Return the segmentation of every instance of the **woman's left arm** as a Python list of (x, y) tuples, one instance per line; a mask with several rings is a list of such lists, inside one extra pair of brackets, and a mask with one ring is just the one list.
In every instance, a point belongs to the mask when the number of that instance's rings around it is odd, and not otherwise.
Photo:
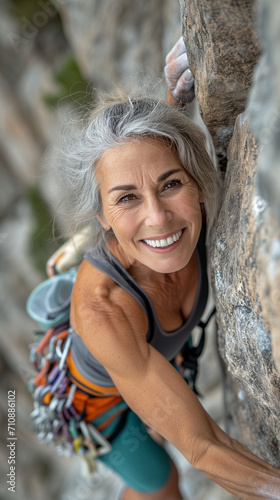
[(147, 424), (162, 435), (176, 447), (194, 467), (203, 472), (213, 481), (238, 498), (244, 500), (266, 499), (275, 500), (280, 499), (280, 470), (253, 455), (244, 445), (226, 435), (205, 411), (199, 401), (173, 366), (154, 349), (149, 347), (149, 358), (145, 371), (136, 378), (124, 379), (113, 371), (109, 373), (128, 404), (140, 417)]
[(280, 470), (258, 458), (243, 445), (225, 434), (206, 412), (195, 395), (172, 365), (146, 341), (146, 317), (138, 304), (134, 304), (134, 299), (121, 289), (103, 285), (95, 288), (94, 296), (89, 266), (85, 264), (81, 279), (77, 279), (74, 289), (74, 299), (71, 310), (71, 319), (74, 329), (79, 333), (87, 347), (106, 369), (128, 405), (141, 419), (175, 446), (193, 466), (203, 472), (212, 480), (238, 498), (244, 500), (268, 499), (273, 500), (280, 500)]

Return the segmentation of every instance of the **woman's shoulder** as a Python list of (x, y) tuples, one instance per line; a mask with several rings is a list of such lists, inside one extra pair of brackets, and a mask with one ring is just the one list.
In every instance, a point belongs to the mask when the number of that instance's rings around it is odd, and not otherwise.
[(89, 261), (85, 259), (79, 267), (76, 280), (73, 291), (71, 305), (71, 314), (72, 312), (71, 322), (75, 322), (74, 329), (79, 335), (80, 326), (84, 319), (91, 315), (96, 315), (97, 310), (105, 316), (115, 315), (117, 310), (122, 311), (133, 324), (141, 326), (146, 335), (148, 324), (146, 314), (136, 300), (129, 293), (116, 283), (108, 275), (91, 265)]

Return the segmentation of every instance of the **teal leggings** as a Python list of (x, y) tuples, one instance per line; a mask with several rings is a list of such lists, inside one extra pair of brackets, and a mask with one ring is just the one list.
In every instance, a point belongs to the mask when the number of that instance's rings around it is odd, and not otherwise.
[(171, 470), (171, 460), (165, 449), (154, 441), (147, 432), (146, 427), (136, 414), (130, 410), (128, 410), (127, 420), (121, 432), (112, 442), (112, 449), (110, 453), (102, 456), (99, 459), (122, 477), (127, 486), (132, 488), (141, 492), (154, 492), (162, 488), (168, 480)]

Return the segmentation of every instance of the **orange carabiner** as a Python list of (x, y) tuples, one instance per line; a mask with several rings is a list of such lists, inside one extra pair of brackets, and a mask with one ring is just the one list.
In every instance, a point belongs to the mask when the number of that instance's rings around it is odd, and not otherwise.
[(35, 350), (36, 355), (37, 354), (40, 353), (49, 342), (54, 332), (54, 328), (49, 328), (39, 343)]
[(51, 363), (51, 361), (47, 359), (46, 358), (45, 363), (42, 369), (36, 377), (34, 378), (33, 383), (34, 386), (38, 386), (43, 378), (45, 377), (50, 367)]

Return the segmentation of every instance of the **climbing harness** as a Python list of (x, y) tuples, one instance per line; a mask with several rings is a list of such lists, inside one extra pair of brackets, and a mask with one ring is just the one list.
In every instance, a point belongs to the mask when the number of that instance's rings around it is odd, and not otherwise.
[(39, 441), (54, 444), (59, 455), (71, 456), (74, 452), (86, 460), (89, 472), (96, 471), (95, 459), (99, 456), (110, 452), (111, 444), (90, 422), (86, 421), (86, 406), (93, 396), (85, 396), (83, 412), (78, 412), (75, 406), (75, 400), (77, 393), (82, 391), (71, 380), (67, 364), (67, 360), (70, 352), (72, 331), (69, 321), (69, 312), (72, 290), (77, 271), (72, 269), (68, 272), (56, 275), (40, 284), (30, 295), (27, 302), (27, 310), (30, 316), (38, 322), (43, 329), (34, 333), (34, 342), (30, 346), (30, 361), (38, 374), (28, 382), (28, 388), (34, 400), (34, 409), (31, 414), (31, 428), (37, 435)]
[(195, 385), (198, 372), (198, 359), (202, 352), (204, 346), (205, 338), (205, 331), (208, 324), (210, 320), (216, 312), (215, 306), (210, 313), (206, 321), (200, 321), (197, 326), (201, 328), (202, 332), (197, 346), (192, 346), (192, 338), (191, 336), (181, 350), (181, 354), (183, 358), (180, 369), (180, 372), (190, 387), (196, 395), (201, 396), (197, 390)]

